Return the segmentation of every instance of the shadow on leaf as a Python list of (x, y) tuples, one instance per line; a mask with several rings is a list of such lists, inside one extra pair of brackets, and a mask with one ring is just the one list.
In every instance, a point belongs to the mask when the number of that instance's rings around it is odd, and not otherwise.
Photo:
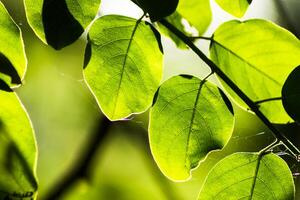
[(42, 15), (45, 34), (46, 39), (48, 44), (57, 50), (61, 49), (69, 45), (78, 39), (84, 31), (84, 28), (80, 24), (73, 16), (70, 12), (68, 8), (65, 0), (44, 0), (43, 7)]
[[(17, 180), (23, 181), (23, 177), (20, 177), (20, 173), (23, 175), (26, 180), (27, 184), (29, 188), (23, 188), (26, 189), (37, 190), (37, 183), (30, 167), (23, 155), (15, 143), (11, 139), (5, 128), (5, 126), (2, 119), (0, 119), (0, 138), (1, 144), (0, 148), (5, 148), (4, 155), (0, 155), (0, 157), (4, 158), (4, 162), (3, 165), (6, 172), (7, 173), (11, 175), (15, 181), (19, 181)], [(16, 195), (20, 192), (24, 192), (31, 197), (34, 193), (33, 191), (16, 191)], [(4, 141), (4, 146), (3, 144)], [(23, 193), (22, 196), (24, 195)]]
[[(0, 53), (0, 73), (7, 75), (11, 77), (11, 83), (14, 84), (21, 84), (21, 79), (16, 70), (12, 64), (9, 60), (4, 54)], [(6, 88), (7, 87), (2, 85), (5, 84), (4, 81), (1, 80), (0, 83), (0, 89), (4, 89), (2, 87)], [(6, 91), (5, 88), (4, 90)]]

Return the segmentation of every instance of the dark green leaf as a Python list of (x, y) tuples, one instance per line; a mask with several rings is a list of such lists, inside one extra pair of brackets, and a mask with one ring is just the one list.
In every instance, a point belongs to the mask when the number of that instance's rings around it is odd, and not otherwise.
[(211, 150), (221, 149), (226, 145), (232, 134), (234, 123), (233, 111), (230, 103), (221, 90), (214, 85), (210, 83), (191, 76), (176, 76), (165, 82), (159, 89), (158, 96), (153, 107), (150, 112), (149, 133), (151, 150), (158, 165), (164, 174), (168, 177), (174, 180), (187, 180), (190, 176), (190, 171), (198, 166), (199, 162), (205, 158)]
[(80, 37), (84, 30), (91, 22), (95, 17), (97, 13), (101, 0), (24, 0), (25, 4), (27, 18), (30, 25), (37, 35), (43, 42), (47, 43), (56, 49), (60, 49), (72, 43)]
[(293, 200), (295, 197), (295, 191), (293, 178), (288, 166), (282, 159), (274, 154), (261, 155), (257, 153), (237, 153), (232, 155), (231, 155), (222, 160), (210, 171), (199, 196), (199, 200), (215, 200), (219, 199), (250, 200), (268, 200)]
[(138, 20), (122, 16), (113, 15), (110, 15), (99, 18), (93, 25), (89, 33), (89, 40), (91, 47), (90, 51), (91, 55), (90, 59), (84, 71), (85, 78), (96, 98), (102, 110), (107, 117), (112, 120), (119, 120), (129, 116), (135, 113), (140, 113), (146, 111), (151, 105), (153, 97), (160, 83), (162, 76), (162, 69), (163, 63), (160, 43), (157, 39), (158, 35), (154, 32), (152, 28), (148, 23)]
[(179, 0), (163, 0), (165, 1), (157, 0), (131, 0), (135, 3), (147, 13), (149, 14), (152, 21), (154, 22), (159, 20), (170, 15), (174, 12), (175, 12)]
[(10, 198), (14, 197), (15, 198), (19, 196), (33, 197), (37, 188), (37, 183), (35, 177), (35, 170), (37, 153), (33, 130), (28, 117), (17, 96), (14, 92), (8, 92), (0, 91), (0, 164), (0, 199)]
[[(263, 20), (256, 19), (243, 22), (233, 20), (221, 25), (214, 34), (210, 50), (212, 60), (240, 87), (242, 91), (254, 101), (260, 101), (281, 96), (281, 89), (286, 79), (292, 70), (300, 64), (300, 42), (296, 37), (286, 30), (270, 22)], [(270, 101), (260, 104), (261, 111), (274, 123), (285, 123), (291, 120), (283, 108), (281, 101)], [(223, 84), (228, 92), (239, 105), (246, 109), (248, 108), (239, 97), (224, 84)]]
[(283, 87), (282, 92), (282, 102), (284, 107), (287, 112), (295, 121), (300, 122), (300, 106), (299, 102), (300, 98), (300, 67), (298, 66), (289, 76), (286, 81)]

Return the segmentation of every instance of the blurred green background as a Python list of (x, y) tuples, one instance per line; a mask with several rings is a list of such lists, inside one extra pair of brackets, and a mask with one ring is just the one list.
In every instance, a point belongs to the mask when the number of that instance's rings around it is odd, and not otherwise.
[[(22, 29), (28, 58), (28, 69), (24, 84), (17, 91), (31, 117), (35, 129), (39, 152), (37, 171), (39, 182), (39, 199), (43, 199), (44, 195), (73, 167), (83, 151), (88, 140), (97, 126), (102, 115), (94, 99), (84, 83), (82, 75), (82, 68), (86, 41), (82, 38), (72, 45), (60, 51), (55, 51), (38, 40), (26, 22), (22, 0), (2, 0), (15, 20)], [(163, 200), (167, 199), (190, 200), (196, 199), (206, 175), (216, 162), (227, 155), (237, 151), (258, 151), (274, 139), (268, 130), (255, 116), (240, 109), (235, 106), (236, 125), (231, 141), (224, 150), (211, 153), (208, 157), (193, 173), (193, 178), (187, 182), (175, 183), (168, 180), (161, 174), (151, 156), (147, 139), (147, 119), (148, 113), (134, 117), (131, 121), (115, 124), (102, 145), (98, 150), (89, 173), (94, 177), (90, 180), (79, 179), (62, 199), (74, 199), (133, 200), (137, 199), (150, 200)], [(164, 80), (175, 74), (192, 74), (201, 78), (209, 73), (208, 68), (190, 51), (184, 51), (176, 49), (174, 44), (167, 38), (163, 38), (165, 57), (165, 67)], [(295, 34), (300, 29), (296, 26), (297, 10), (294, 6), (300, 6), (297, 0), (283, 1), (279, 5), (272, 0), (257, 1), (252, 4), (245, 18), (260, 17), (272, 20), (292, 30)], [(127, 0), (103, 0), (100, 14), (118, 13), (133, 16), (139, 16), (140, 11)], [(210, 35), (220, 23), (233, 18), (225, 13), (212, 2), (214, 13), (214, 20), (206, 35)], [(299, 133), (297, 125), (289, 125), (279, 127), (300, 145)], [(298, 172), (298, 163), (288, 161), (294, 174)], [(198, 45), (206, 52), (209, 44), (201, 41)], [(300, 183), (295, 175), (297, 191), (300, 200)]]

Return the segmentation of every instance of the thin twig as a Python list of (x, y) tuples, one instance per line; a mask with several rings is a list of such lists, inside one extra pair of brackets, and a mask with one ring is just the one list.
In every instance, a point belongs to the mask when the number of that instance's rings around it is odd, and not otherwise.
[(273, 98), (265, 99), (253, 102), (258, 105), (259, 104), (260, 104), (272, 101), (277, 101), (282, 100), (282, 97), (275, 97)]
[(163, 25), (179, 38), (195, 52), (211, 69), (213, 71), (236, 93), (249, 107), (272, 132), (275, 138), (276, 138), (284, 144), (289, 150), (293, 155), (299, 155), (300, 153), (299, 149), (292, 143), (290, 142), (288, 138), (277, 129), (261, 111), (260, 111), (258, 106), (229, 78), (221, 69), (202, 52), (190, 39), (190, 38), (183, 33), (174, 26), (164, 19), (159, 22)]

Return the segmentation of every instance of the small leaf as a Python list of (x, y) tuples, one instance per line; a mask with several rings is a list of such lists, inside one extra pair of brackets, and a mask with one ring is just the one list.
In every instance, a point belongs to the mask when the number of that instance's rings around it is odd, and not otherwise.
[(37, 189), (37, 182), (35, 178), (35, 172), (37, 152), (36, 147), (33, 130), (29, 119), (17, 96), (14, 92), (8, 92), (0, 91), (0, 164), (0, 199), (4, 199), (10, 197), (33, 197), (35, 192)]
[(211, 150), (221, 149), (226, 145), (232, 134), (234, 123), (233, 111), (230, 103), (220, 89), (210, 83), (194, 77), (176, 76), (167, 81), (160, 87), (156, 101), (150, 112), (150, 120), (149, 129), (150, 145), (154, 158), (163, 173), (168, 177), (174, 180), (187, 180), (190, 176), (190, 171), (198, 166), (199, 162), (205, 158)]
[(198, 30), (200, 36), (201, 35), (206, 31), (206, 30), (210, 24), (212, 19), (212, 14), (209, 0), (180, 0), (179, 3), (177, 10), (181, 16), (185, 19), (193, 26)]
[(146, 111), (151, 105), (153, 97), (160, 83), (162, 76), (162, 65), (163, 67), (161, 47), (156, 35), (153, 31), (151, 26), (146, 22), (122, 16), (113, 15), (109, 15), (99, 18), (93, 25), (89, 33), (89, 41), (92, 49), (87, 49), (87, 53), (91, 53), (90, 59), (84, 71), (85, 79), (92, 90), (102, 110), (107, 117), (112, 120), (119, 120), (127, 117), (135, 113), (140, 113)]
[(80, 37), (84, 30), (91, 22), (97, 14), (98, 10), (101, 0), (24, 0), (26, 13), (29, 24), (32, 28), (38, 37), (45, 43), (47, 43), (56, 49), (60, 49), (72, 43)]
[(219, 5), (221, 7), (227, 12), (231, 14), (236, 17), (240, 18), (243, 17), (248, 8), (252, 1), (253, 0), (216, 0), (216, 1)]
[[(161, 25), (158, 21), (158, 26), (161, 33), (173, 40), (177, 47), (181, 49), (188, 49), (187, 45), (173, 33), (168, 29), (165, 26)], [(182, 17), (178, 12), (176, 12), (171, 15), (165, 18), (167, 21), (173, 25), (182, 32), (186, 34), (184, 35), (190, 35), (189, 33), (185, 31), (185, 28), (183, 24), (182, 23), (183, 18)]]
[(199, 196), (199, 200), (233, 199), (247, 200), (250, 199), (265, 199), (292, 200), (295, 198), (295, 191), (293, 178), (288, 166), (281, 158), (274, 154), (268, 154), (262, 155), (255, 153), (238, 153), (231, 155), (222, 160), (209, 172)]
[(176, 10), (178, 3), (179, 0), (163, 0), (165, 1), (157, 0), (131, 0), (147, 13), (150, 15), (151, 21), (155, 22), (172, 14)]
[(0, 30), (1, 28), (0, 35), (0, 79), (4, 81), (7, 85), (11, 86), (15, 86), (21, 84), (21, 81), (24, 77), (27, 65), (27, 62), (25, 54), (23, 41), (20, 29), (18, 27), (12, 19), (2, 3), (0, 1)]
[[(225, 23), (218, 28), (214, 35), (210, 50), (212, 60), (222, 69), (229, 78), (237, 84), (244, 93), (254, 101), (259, 101), (272, 98), (280, 97), (282, 87), (286, 79), (292, 70), (300, 64), (300, 42), (296, 37), (286, 30), (270, 22), (263, 20), (256, 19), (240, 22), (235, 20)], [(259, 105), (262, 112), (274, 123), (286, 123), (292, 120), (286, 113), (282, 105), (281, 101), (269, 101)], [(227, 86), (223, 83), (224, 87), (237, 103), (246, 109), (248, 108), (240, 98)]]
[(300, 96), (300, 66), (296, 67), (288, 77), (283, 87), (282, 92), (282, 102), (284, 107), (287, 112), (295, 121), (300, 122), (300, 106), (299, 102)]

